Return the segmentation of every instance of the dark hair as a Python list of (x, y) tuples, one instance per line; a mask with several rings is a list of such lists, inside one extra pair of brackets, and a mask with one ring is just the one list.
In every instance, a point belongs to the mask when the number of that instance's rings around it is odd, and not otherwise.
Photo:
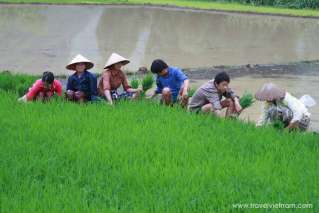
[(43, 73), (42, 80), (42, 82), (49, 83), (47, 84), (52, 84), (54, 80), (54, 74), (52, 72), (46, 71)]
[(151, 72), (155, 74), (157, 74), (161, 72), (163, 70), (167, 68), (168, 68), (168, 66), (164, 61), (160, 59), (157, 59), (153, 61), (151, 67)]
[(219, 84), (224, 81), (228, 82), (228, 83), (230, 82), (230, 78), (228, 74), (225, 72), (219, 72), (215, 77), (214, 82), (215, 84)]

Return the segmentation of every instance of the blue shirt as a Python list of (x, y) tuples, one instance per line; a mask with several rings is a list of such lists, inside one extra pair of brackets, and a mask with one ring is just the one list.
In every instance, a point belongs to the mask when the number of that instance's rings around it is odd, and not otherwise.
[(180, 90), (183, 85), (183, 83), (188, 77), (183, 73), (181, 69), (173, 67), (169, 67), (168, 70), (168, 74), (165, 76), (163, 76), (157, 75), (156, 84), (157, 84), (157, 88), (155, 91), (157, 94), (162, 92), (163, 88), (167, 87), (170, 88), (173, 97), (176, 98), (178, 95)]
[(75, 73), (68, 78), (67, 86), (67, 90), (77, 91), (81, 91), (85, 93), (89, 101), (90, 100), (94, 99), (95, 96), (97, 96), (97, 79), (95, 75), (87, 71), (84, 71), (82, 75), (78, 76), (77, 73)]

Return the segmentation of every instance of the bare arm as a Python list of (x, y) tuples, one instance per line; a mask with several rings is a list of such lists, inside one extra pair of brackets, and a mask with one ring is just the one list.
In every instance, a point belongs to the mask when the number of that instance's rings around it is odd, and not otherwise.
[(105, 91), (104, 89), (104, 94), (108, 102), (108, 103), (112, 105), (113, 103), (110, 90), (106, 89)]
[(151, 99), (155, 97), (156, 95), (157, 97), (157, 93), (155, 91), (151, 94), (153, 95), (148, 96), (147, 99)]
[(135, 89), (131, 88), (128, 88), (127, 91), (128, 92), (132, 93), (141, 92), (141, 89), (139, 88)]
[(290, 122), (288, 126), (286, 128), (290, 130), (297, 129), (298, 127), (298, 121), (293, 121), (295, 122)]
[(234, 99), (235, 108), (238, 113), (240, 113), (242, 110), (242, 108), (240, 104), (239, 99), (240, 98), (236, 97)]
[(188, 95), (189, 85), (189, 79), (185, 79), (187, 80), (184, 80), (183, 86), (183, 90), (181, 95), (183, 96), (181, 97), (186, 96)]

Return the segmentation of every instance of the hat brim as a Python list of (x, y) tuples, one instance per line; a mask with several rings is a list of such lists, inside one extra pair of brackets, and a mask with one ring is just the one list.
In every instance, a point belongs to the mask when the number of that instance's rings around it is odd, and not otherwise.
[(131, 62), (128, 60), (121, 60), (123, 61), (119, 61), (108, 65), (104, 67), (104, 69), (108, 69), (109, 68), (115, 64), (120, 63), (122, 63), (123, 66), (127, 65), (127, 64)]
[(86, 67), (87, 70), (93, 68), (94, 66), (95, 65), (91, 62), (75, 62), (77, 63), (73, 63), (66, 66), (66, 69), (76, 71), (75, 66), (77, 65), (75, 64), (83, 63), (87, 66)]
[(272, 91), (267, 91), (269, 92), (262, 91), (258, 91), (255, 95), (256, 100), (261, 101), (276, 101), (284, 98), (285, 96), (285, 91), (283, 90), (274, 90)]

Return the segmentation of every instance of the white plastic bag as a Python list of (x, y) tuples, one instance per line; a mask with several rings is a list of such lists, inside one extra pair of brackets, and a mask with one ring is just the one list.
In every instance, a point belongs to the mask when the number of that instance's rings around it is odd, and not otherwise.
[(309, 95), (303, 95), (299, 100), (308, 108), (315, 106), (317, 104), (315, 100)]

